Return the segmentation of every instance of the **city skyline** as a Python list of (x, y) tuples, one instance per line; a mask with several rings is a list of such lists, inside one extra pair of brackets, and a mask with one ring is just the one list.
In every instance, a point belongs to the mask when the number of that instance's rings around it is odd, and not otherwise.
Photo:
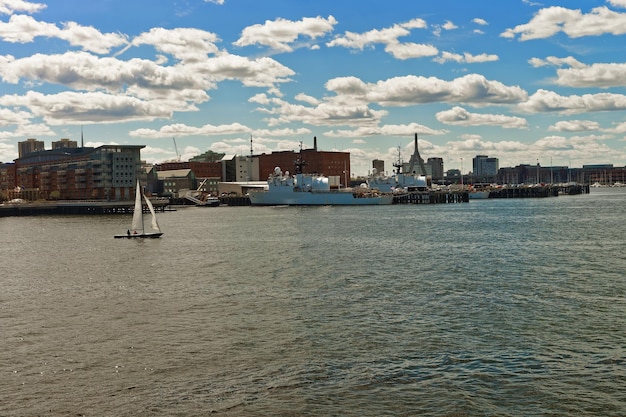
[(65, 137), (87, 146), (146, 144), (141, 157), (152, 164), (177, 159), (177, 150), (183, 160), (210, 150), (228, 154), (249, 155), (251, 142), (255, 154), (312, 147), (315, 135), (320, 150), (350, 152), (352, 173), (365, 176), (377, 158), (392, 166), (400, 147), (404, 161), (413, 153), (413, 135), (418, 134), (421, 157), (443, 157), (445, 169), (467, 169), (476, 154), (499, 158), (500, 166), (533, 164), (577, 167), (590, 164), (626, 164), (626, 59), (622, 47), (626, 31), (626, 0), (529, 1), (525, 0), (471, 4), (457, 0), (422, 3), (358, 1), (301, 3), (281, 0), (260, 3), (246, 0), (187, 0), (183, 2), (109, 1), (95, 3), (0, 0), (0, 162), (9, 162), (18, 157), (17, 143), (32, 137), (45, 142), (46, 146)]

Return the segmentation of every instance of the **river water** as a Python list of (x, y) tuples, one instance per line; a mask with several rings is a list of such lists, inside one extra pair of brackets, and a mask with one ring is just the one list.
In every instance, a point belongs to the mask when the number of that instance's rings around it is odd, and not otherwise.
[(165, 236), (154, 240), (112, 239), (130, 226), (127, 216), (56, 216), (0, 218), (1, 247), (0, 300), (0, 416), (240, 416), (626, 416), (626, 258), (626, 189), (593, 189), (591, 194), (537, 199), (477, 200), (462, 204), (365, 207), (254, 207), (184, 208), (158, 215)]

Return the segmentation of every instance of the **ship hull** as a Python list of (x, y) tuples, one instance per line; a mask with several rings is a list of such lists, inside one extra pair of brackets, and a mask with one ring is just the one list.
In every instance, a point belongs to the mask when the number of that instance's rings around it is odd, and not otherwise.
[(393, 196), (389, 195), (365, 196), (356, 196), (352, 193), (348, 192), (299, 192), (295, 191), (287, 192), (278, 192), (259, 191), (250, 193), (250, 201), (252, 205), (264, 205), (268, 206), (277, 205), (300, 205), (307, 206), (330, 205), (388, 205), (393, 203)]

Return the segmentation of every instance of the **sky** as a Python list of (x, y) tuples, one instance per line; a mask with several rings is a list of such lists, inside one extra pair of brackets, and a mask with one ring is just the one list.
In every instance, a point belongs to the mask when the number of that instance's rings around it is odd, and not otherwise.
[(350, 152), (352, 174), (367, 175), (374, 159), (383, 159), (388, 172), (399, 158), (407, 162), (413, 152), (414, 134), (418, 134), (420, 156), (444, 158), (444, 169), (471, 170), (471, 159), (479, 154), (499, 158), (500, 167), (524, 164), (580, 167), (585, 164), (626, 165), (626, 0), (578, 0), (544, 1), (522, 0), (479, 1), (455, 0), (422, 1), (324, 0), (101, 0), (89, 3), (83, 0), (0, 0), (0, 161), (11, 162), (18, 157), (17, 142), (32, 138), (42, 139), (49, 150), (52, 142), (66, 137), (92, 147), (106, 144), (145, 145), (141, 158), (150, 163), (187, 159), (208, 150), (239, 155), (257, 154), (313, 147), (313, 137), (317, 137), (318, 150)]

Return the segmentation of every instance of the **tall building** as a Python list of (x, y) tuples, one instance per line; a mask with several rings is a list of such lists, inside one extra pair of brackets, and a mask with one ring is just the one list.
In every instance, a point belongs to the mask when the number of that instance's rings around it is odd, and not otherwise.
[(384, 164), (384, 160), (383, 160), (376, 159), (372, 161), (372, 168), (376, 170), (377, 173), (382, 174), (384, 173), (384, 168), (385, 170)]
[(73, 148), (77, 148), (77, 141), (71, 141), (70, 139), (64, 138), (57, 141), (53, 141), (52, 144), (52, 149)]
[(493, 177), (497, 176), (499, 168), (499, 163), (498, 159), (493, 157), (489, 157), (486, 155), (478, 155), (473, 158), (473, 177), (478, 180), (487, 180)]
[(24, 141), (18, 142), (18, 154), (19, 158), (33, 152), (37, 152), (45, 150), (44, 142), (36, 139), (31, 138)]
[(432, 157), (427, 159), (427, 166), (430, 166), (431, 175), (433, 180), (444, 180), (444, 167), (443, 158), (437, 157)]

